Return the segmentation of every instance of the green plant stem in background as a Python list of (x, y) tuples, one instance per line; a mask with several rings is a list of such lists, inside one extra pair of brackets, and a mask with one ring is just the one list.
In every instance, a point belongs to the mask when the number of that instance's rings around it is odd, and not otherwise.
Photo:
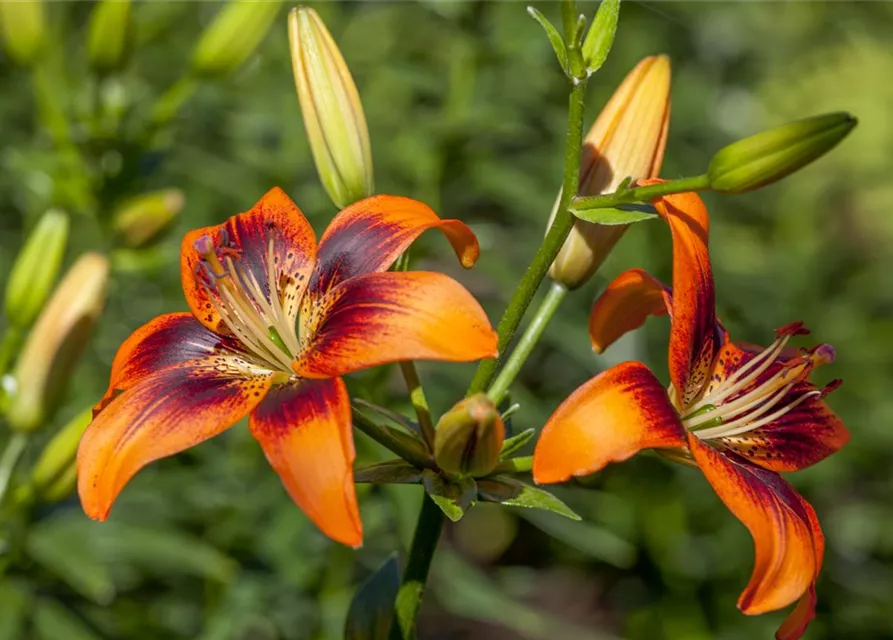
[(24, 451), (28, 440), (27, 435), (19, 432), (12, 432), (2, 456), (0, 459), (0, 503), (1, 505), (8, 489), (11, 478), (17, 464)]
[(409, 558), (395, 602), (394, 619), (391, 627), (390, 640), (411, 640), (415, 635), (415, 625), (431, 564), (444, 524), (444, 514), (428, 495), (424, 493), (422, 505), (413, 539)]
[(567, 294), (568, 290), (565, 286), (557, 282), (553, 282), (531, 321), (521, 337), (487, 393), (493, 402), (498, 406), (505, 396), (548, 324)]
[[(500, 354), (505, 351), (548, 270), (563, 245), (574, 225), (575, 219), (569, 209), (573, 194), (577, 194), (582, 145), (583, 111), (586, 82), (580, 81), (572, 86), (570, 97), (563, 186), (557, 213), (544, 241), (540, 246), (517, 287), (497, 328), (499, 338), (498, 347)], [(481, 361), (467, 393), (469, 395), (483, 391), (491, 381), (498, 363), (498, 358)]]
[(399, 364), (401, 372), (405, 380), (410, 393), (410, 398), (416, 413), (425, 441), (433, 451), (434, 435), (435, 437), (434, 426), (431, 417), (429, 406), (415, 366), (412, 361), (401, 361)]

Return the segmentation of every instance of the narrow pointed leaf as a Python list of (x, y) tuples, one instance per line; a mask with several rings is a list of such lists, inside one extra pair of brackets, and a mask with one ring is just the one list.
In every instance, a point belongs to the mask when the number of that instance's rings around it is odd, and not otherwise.
[(572, 211), (575, 217), (583, 221), (604, 225), (615, 225), (628, 224), (650, 220), (657, 219), (658, 215), (651, 205), (644, 204), (621, 205), (617, 207), (589, 209), (575, 206)]
[(581, 520), (581, 517), (555, 496), (548, 492), (524, 483), (516, 479), (504, 476), (496, 476), (496, 477), (478, 482), (478, 492), (481, 499), (487, 501), (500, 503), (504, 505), (550, 511), (574, 520)]
[(504, 461), (528, 443), (535, 434), (537, 430), (530, 428), (513, 437), (506, 439), (500, 453), (500, 461)]
[(387, 640), (393, 620), (394, 603), (401, 583), (401, 569), (397, 552), (391, 554), (385, 562), (360, 585), (351, 602), (347, 617), (344, 636), (345, 640)]
[(401, 459), (386, 461), (355, 469), (354, 474), (354, 481), (358, 483), (395, 484), (420, 483), (422, 475), (421, 470)]
[(551, 44), (561, 66), (565, 73), (569, 75), (568, 56), (566, 46), (562, 37), (554, 25), (539, 11), (532, 7), (528, 7), (528, 12), (543, 28)]
[(423, 484), (427, 492), (448, 518), (454, 522), (460, 520), (468, 509), (474, 504), (478, 492), (476, 482), (471, 478), (464, 478), (460, 480), (448, 480), (431, 470), (424, 470), (422, 477)]
[(359, 407), (371, 411), (405, 429), (408, 433), (422, 437), (421, 429), (418, 424), (407, 417), (393, 410), (380, 406), (368, 401), (358, 398), (353, 398), (352, 402)]
[(588, 74), (590, 75), (596, 72), (605, 62), (614, 40), (619, 16), (620, 0), (602, 0), (590, 29), (583, 44), (582, 51)]

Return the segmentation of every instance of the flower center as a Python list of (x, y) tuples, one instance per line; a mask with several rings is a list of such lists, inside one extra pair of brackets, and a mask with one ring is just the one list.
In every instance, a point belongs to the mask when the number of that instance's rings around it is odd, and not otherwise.
[(194, 247), (201, 257), (201, 265), (196, 275), (223, 322), (251, 355), (265, 366), (276, 371), (292, 373), (291, 363), (300, 348), (294, 321), (288, 317), (283, 308), (278, 281), (274, 268), (273, 238), (268, 241), (266, 284), (268, 296), (264, 291), (253, 272), (240, 263), (240, 251), (224, 246), (216, 247), (210, 237), (206, 235), (195, 240)]
[[(807, 400), (821, 396), (824, 392), (816, 389), (797, 395), (790, 394), (796, 384), (806, 379), (813, 367), (834, 361), (834, 349), (829, 345), (823, 344), (799, 357), (783, 360), (779, 359), (792, 334), (788, 334), (777, 337), (776, 341), (726, 378), (714, 388), (709, 387), (699, 399), (681, 411), (683, 425), (704, 440), (740, 435), (767, 425), (780, 418)], [(759, 379), (774, 364), (780, 365), (779, 370), (764, 380)]]

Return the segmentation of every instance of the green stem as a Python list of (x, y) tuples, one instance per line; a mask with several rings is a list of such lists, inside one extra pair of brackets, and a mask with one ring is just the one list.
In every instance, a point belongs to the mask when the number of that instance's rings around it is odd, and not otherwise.
[(554, 281), (529, 324), (487, 393), (493, 402), (498, 406), (542, 335), (546, 327), (568, 292), (567, 288), (560, 283)]
[(533, 456), (526, 456), (522, 457), (514, 458), (499, 463), (495, 468), (492, 473), (503, 473), (507, 472), (518, 473), (522, 473), (531, 471), (533, 462)]
[(412, 361), (401, 361), (399, 364), (400, 368), (410, 393), (410, 398), (416, 413), (423, 436), (432, 451), (433, 448), (435, 433), (428, 403), (415, 366)]
[(395, 603), (395, 615), (390, 634), (390, 640), (412, 640), (415, 636), (416, 621), (431, 564), (444, 524), (444, 514), (428, 495), (424, 493), (422, 506), (414, 535), (409, 559)]
[(1, 504), (7, 492), (12, 475), (19, 460), (25, 449), (28, 439), (26, 434), (19, 432), (12, 432), (11, 436), (7, 443), (6, 447), (0, 460), (0, 504)]
[(705, 190), (710, 187), (709, 177), (705, 174), (702, 175), (651, 185), (600, 195), (575, 198), (571, 206), (572, 211), (583, 211), (611, 207), (621, 204), (641, 202), (647, 202), (655, 198), (676, 193)]
[[(566, 143), (563, 187), (556, 215), (544, 241), (539, 248), (514, 292), (507, 308), (497, 327), (499, 352), (503, 353), (510, 342), (546, 273), (555, 259), (573, 227), (575, 219), (568, 208), (578, 190), (579, 170), (581, 158), (585, 80), (572, 85), (569, 103), (569, 113)], [(488, 359), (480, 363), (467, 393), (469, 395), (483, 391), (491, 381), (499, 359)]]

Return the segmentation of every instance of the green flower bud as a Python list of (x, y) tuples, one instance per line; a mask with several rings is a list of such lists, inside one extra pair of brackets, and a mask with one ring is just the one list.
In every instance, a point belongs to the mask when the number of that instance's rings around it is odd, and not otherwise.
[(840, 112), (813, 117), (789, 123), (744, 139), (727, 146), (714, 155), (708, 169), (711, 189), (726, 193), (739, 193), (757, 189), (776, 181), (796, 171), (822, 156), (842, 141), (857, 124), (857, 119), (848, 113)]
[(33, 63), (43, 51), (46, 39), (46, 28), (43, 2), (36, 0), (26, 2), (10, 0), (1, 0), (0, 5), (0, 25), (5, 50), (8, 56), (17, 63), (28, 66)]
[(329, 32), (314, 10), (304, 7), (290, 11), (288, 24), (293, 70), (301, 109), (313, 156), (323, 186), (335, 204), (341, 208), (373, 194), (373, 168), (368, 130), (359, 94), (343, 57)]
[(504, 425), (498, 410), (486, 394), (481, 393), (462, 400), (441, 418), (436, 429), (434, 448), (435, 462), (443, 471), (456, 476), (483, 476), (492, 471), (498, 462), (505, 435)]
[(109, 272), (109, 262), (103, 255), (88, 253), (81, 256), (69, 270), (56, 289), (31, 331), (19, 356), (13, 375), (15, 383), (7, 416), (10, 425), (18, 431), (30, 431), (42, 425), (52, 414), (67, 383), (87, 344), (104, 305)]
[(30, 480), (31, 487), (37, 496), (45, 499), (51, 495), (53, 501), (67, 497), (74, 490), (74, 485), (69, 476), (76, 475), (76, 455), (80, 439), (93, 417), (92, 408), (87, 408), (73, 418), (56, 433), (41, 453), (33, 469)]
[(52, 285), (58, 274), (66, 248), (69, 229), (69, 217), (59, 210), (48, 210), (41, 218), (31, 233), (16, 259), (10, 272), (5, 294), (5, 312), (10, 323), (20, 329), (28, 327), (40, 311), (51, 290)]
[(139, 248), (144, 247), (159, 239), (170, 227), (185, 204), (183, 193), (178, 189), (166, 189), (142, 194), (125, 201), (114, 211), (112, 218), (112, 227), (121, 244), (129, 248)]
[(195, 49), (192, 62), (192, 71), (201, 76), (221, 76), (233, 72), (252, 55), (269, 30), (282, 3), (278, 1), (245, 1), (233, 0), (223, 7), (203, 33)]
[(102, 0), (94, 5), (91, 15), (88, 29), (87, 48), (89, 64), (95, 69), (102, 71), (114, 70), (123, 64), (127, 50), (131, 4), (130, 0)]

